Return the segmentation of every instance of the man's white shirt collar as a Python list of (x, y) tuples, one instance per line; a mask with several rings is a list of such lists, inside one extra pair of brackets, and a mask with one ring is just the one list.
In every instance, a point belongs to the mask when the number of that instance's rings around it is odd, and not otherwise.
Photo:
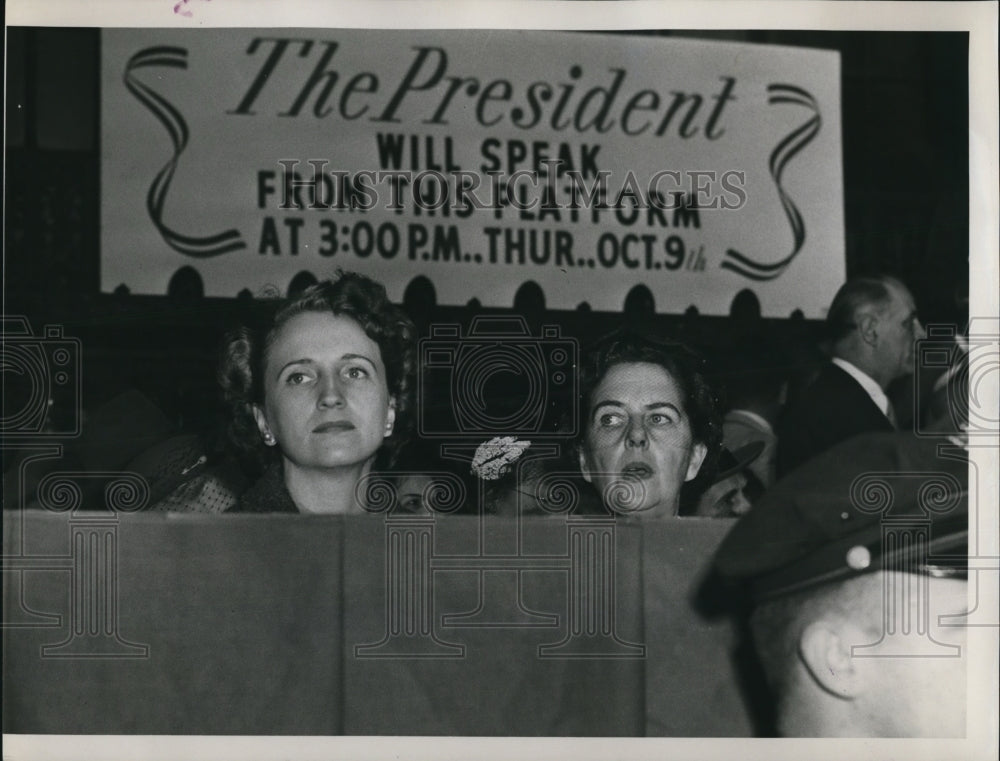
[(853, 377), (866, 392), (881, 411), (888, 416), (888, 411), (890, 404), (888, 398), (877, 382), (864, 372), (849, 362), (839, 357), (834, 357), (831, 361)]

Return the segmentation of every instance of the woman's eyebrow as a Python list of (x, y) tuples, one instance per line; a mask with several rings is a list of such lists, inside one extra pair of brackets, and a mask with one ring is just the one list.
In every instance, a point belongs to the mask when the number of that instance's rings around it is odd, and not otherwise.
[(366, 361), (374, 367), (378, 367), (377, 366), (374, 360), (368, 356), (363, 354), (349, 353), (342, 355), (341, 360), (351, 360), (358, 359)]
[(314, 360), (307, 358), (298, 358), (290, 361), (281, 366), (277, 372), (275, 377), (280, 377), (283, 372), (288, 368), (295, 365), (304, 364), (310, 364), (314, 363)]
[[(644, 409), (649, 411), (666, 408), (672, 410), (676, 415), (681, 416), (682, 412), (677, 406), (672, 403), (663, 401), (647, 404)], [(608, 399), (600, 402), (594, 405), (593, 412), (595, 413), (604, 406), (611, 406), (621, 408), (626, 406), (623, 402), (613, 399)]]
[(656, 402), (646, 405), (646, 410), (652, 410), (664, 408), (668, 408), (674, 411), (678, 416), (681, 415), (681, 410), (675, 405), (669, 402), (662, 401), (664, 402)]
[(594, 404), (592, 414), (596, 412), (603, 407), (608, 406), (623, 408), (626, 407), (624, 403), (618, 400), (612, 399), (606, 399)]

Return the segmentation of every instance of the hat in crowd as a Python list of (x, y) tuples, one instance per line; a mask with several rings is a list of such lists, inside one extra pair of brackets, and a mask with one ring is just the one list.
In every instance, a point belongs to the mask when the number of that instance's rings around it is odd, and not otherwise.
[(143, 477), (149, 486), (150, 496), (147, 505), (149, 509), (161, 511), (222, 513), (231, 508), (250, 484), (234, 459), (211, 458), (201, 438), (193, 433), (170, 437), (143, 451), (126, 465), (125, 469)]
[(965, 452), (955, 447), (938, 452), (939, 441), (893, 432), (863, 434), (841, 443), (796, 469), (768, 490), (751, 511), (739, 520), (720, 545), (715, 560), (716, 571), (724, 581), (745, 585), (752, 599), (758, 601), (876, 570), (902, 570), (940, 575), (964, 575), (968, 566), (968, 462)]
[(173, 434), (174, 428), (169, 418), (149, 399), (138, 390), (128, 389), (97, 407), (86, 419), (80, 438), (72, 446), (85, 468), (91, 471), (118, 471), (137, 454), (155, 445)]
[(157, 443), (151, 447), (142, 451), (125, 466), (125, 470), (139, 474), (147, 481), (150, 489), (149, 506), (156, 504), (183, 483), (188, 478), (200, 474), (207, 460), (204, 447), (197, 435), (189, 434), (173, 436)]
[(733, 451), (723, 446), (718, 458), (716, 472), (711, 483), (718, 483), (728, 477), (746, 470), (761, 454), (766, 446), (764, 441), (753, 441)]

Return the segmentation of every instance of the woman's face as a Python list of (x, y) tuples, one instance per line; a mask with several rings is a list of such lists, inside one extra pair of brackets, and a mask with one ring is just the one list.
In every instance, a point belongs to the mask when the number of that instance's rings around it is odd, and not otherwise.
[(693, 442), (690, 422), (685, 412), (680, 388), (666, 369), (655, 363), (632, 362), (613, 365), (594, 390), (590, 400), (583, 450), (580, 454), (580, 465), (584, 478), (598, 488), (609, 507), (620, 513), (634, 513), (660, 517), (677, 514), (681, 484), (696, 475), (707, 452), (703, 444)]
[(273, 435), (283, 455), (286, 467), (308, 470), (363, 466), (369, 463), (385, 438), (391, 434), (395, 416), (394, 403), (388, 392), (386, 374), (379, 347), (352, 318), (323, 312), (305, 312), (291, 318), (280, 328), (267, 352), (264, 370), (264, 403), (254, 411), (262, 436)]
[(414, 474), (408, 474), (399, 481), (396, 487), (397, 508), (402, 512), (409, 513), (430, 512), (432, 508), (428, 495), (434, 481), (429, 475)]

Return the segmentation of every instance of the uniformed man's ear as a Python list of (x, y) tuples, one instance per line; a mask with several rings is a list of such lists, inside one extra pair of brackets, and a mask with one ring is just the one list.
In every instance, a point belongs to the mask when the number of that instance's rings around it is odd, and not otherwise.
[(839, 622), (820, 620), (806, 626), (799, 639), (799, 656), (815, 683), (831, 695), (847, 700), (855, 699), (863, 690), (863, 672), (857, 661), (851, 654), (852, 645), (862, 643), (861, 632), (853, 627)]

